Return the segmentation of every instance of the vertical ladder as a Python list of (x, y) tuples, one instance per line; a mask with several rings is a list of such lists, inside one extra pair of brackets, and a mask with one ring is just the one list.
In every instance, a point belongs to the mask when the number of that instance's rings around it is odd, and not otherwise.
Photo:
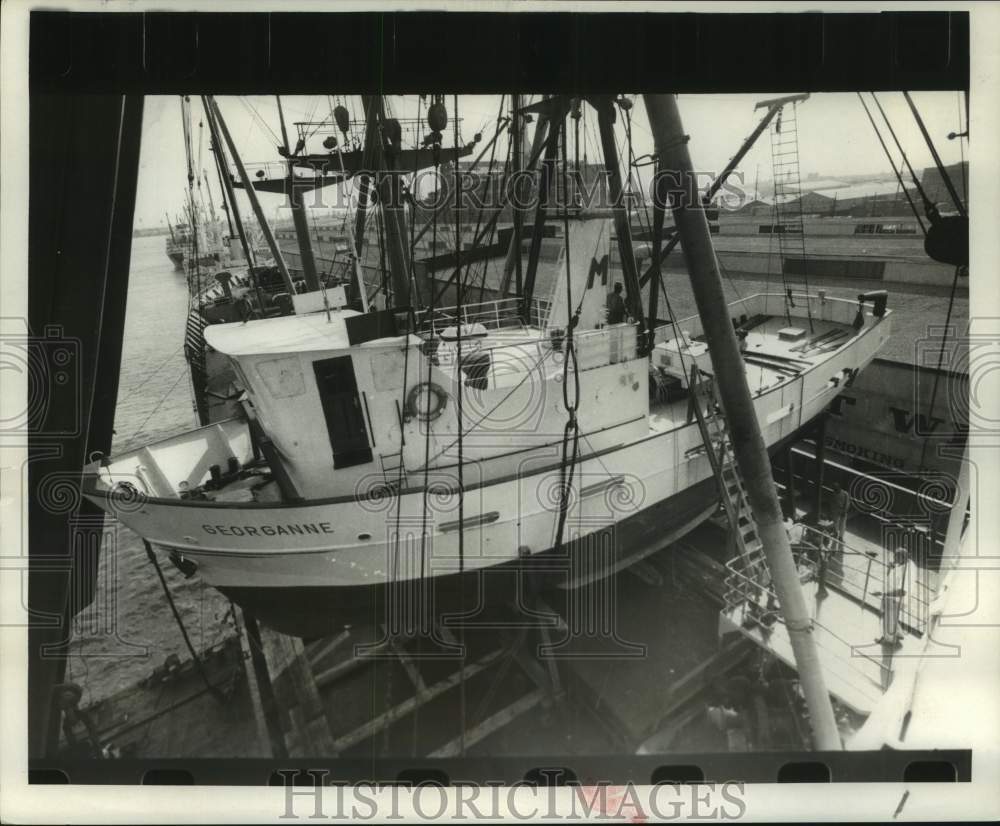
[[(727, 566), (731, 573), (727, 579), (725, 601), (727, 609), (732, 609), (741, 603), (749, 603), (770, 612), (774, 607), (774, 598), (763, 547), (748, 499), (745, 484), (740, 473), (733, 453), (726, 419), (709, 382), (703, 382), (701, 370), (693, 364), (689, 385), (692, 395), (692, 406), (719, 491), (722, 504), (734, 538), (736, 554)], [(707, 409), (703, 409), (702, 398), (707, 399)]]
[[(770, 131), (773, 172), (775, 225), (772, 234), (777, 234), (781, 274), (786, 293), (786, 318), (791, 322), (789, 308), (795, 304), (789, 295), (790, 289), (786, 275), (790, 257), (797, 262), (797, 273), (808, 292), (807, 260), (805, 249), (800, 166), (795, 103), (790, 107), (783, 107), (779, 112)], [(809, 322), (812, 331), (812, 319), (810, 313)], [(810, 306), (806, 300), (807, 312)]]

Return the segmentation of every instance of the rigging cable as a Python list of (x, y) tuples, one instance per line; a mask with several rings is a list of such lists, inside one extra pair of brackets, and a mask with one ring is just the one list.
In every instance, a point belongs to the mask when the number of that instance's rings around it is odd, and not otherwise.
[[(495, 162), (496, 148), (497, 141), (493, 141), (490, 153), (490, 158), (485, 179), (485, 186), (483, 192), (483, 201), (492, 183), (491, 178)], [(470, 255), (464, 276), (462, 274), (456, 260), (456, 268), (457, 278), (463, 280), (463, 290), (468, 288), (471, 269), (473, 261)], [(475, 229), (472, 235), (474, 246), (479, 246), (477, 242), (481, 227), (484, 209), (481, 200), (477, 214), (477, 219)], [(497, 117), (497, 132), (499, 135), (499, 125), (502, 118), (505, 95), (501, 95), (500, 106)], [(456, 201), (461, 206), (459, 197), (462, 190), (456, 189), (455, 195)], [(456, 171), (458, 168), (458, 146), (455, 150), (455, 159)], [(476, 170), (470, 170), (474, 175)]]
[(859, 91), (857, 94), (874, 131), (895, 175), (899, 185), (902, 190), (911, 209), (921, 229), (922, 233), (926, 236), (926, 228), (916, 207), (909, 192), (903, 182), (901, 172), (895, 163), (868, 107)]
[(925, 213), (932, 223), (936, 220), (937, 208), (929, 199), (920, 181), (916, 175), (905, 151), (901, 145), (888, 117), (875, 93), (870, 91), (872, 98), (880, 112), (893, 139), (897, 149), (901, 154), (903, 161), (906, 165), (912, 180), (921, 198), (924, 207)]
[[(493, 141), (490, 153), (490, 158), (485, 178), (482, 196), (477, 214), (476, 226), (472, 236), (474, 243), (474, 248), (478, 248), (480, 240), (480, 233), (486, 198), (492, 187), (495, 162), (497, 141)], [(503, 109), (506, 95), (501, 95), (500, 104), (496, 120), (496, 134), (499, 135), (501, 123), (503, 119)], [(466, 267), (463, 289), (468, 288), (473, 261), (473, 256), (470, 255)], [(456, 168), (458, 163), (458, 147), (456, 147)], [(480, 302), (482, 299), (483, 287), (480, 287)], [(495, 222), (491, 223), (495, 228)]]
[[(458, 549), (459, 577), (464, 573), (464, 525), (463, 416), (463, 403), (464, 389), (462, 354), (462, 317), (463, 289), (460, 277), (457, 281), (456, 327), (457, 333), (456, 339), (457, 361), (456, 369), (457, 387), (457, 422), (458, 452), (457, 457), (458, 479)], [(458, 164), (459, 134), (459, 116), (458, 97), (456, 93), (453, 97), (453, 125), (455, 161), (455, 245), (456, 267), (460, 272), (461, 238), (458, 228), (461, 207), (458, 195), (460, 191), (460, 172)], [(459, 755), (465, 757), (466, 688), (465, 673), (466, 648), (464, 622), (459, 627), (461, 638), (460, 717), (461, 722)], [(464, 614), (464, 589), (460, 588), (461, 613)]]
[[(512, 172), (512, 163), (514, 134), (512, 130), (508, 130), (508, 143), (501, 180), (502, 185), (498, 189), (499, 198), (502, 202), (503, 194), (509, 189)], [(487, 278), (490, 268), (491, 257), (483, 257), (482, 267), (478, 277), (479, 285), (479, 302), (483, 303), (485, 293), (487, 286)], [(499, 203), (494, 210), (495, 218), (488, 222), (489, 237), (486, 247), (492, 246), (497, 236), (497, 229), (499, 217), (503, 208)], [(502, 272), (498, 277), (497, 284), (499, 288), (502, 277)], [(497, 300), (503, 300), (504, 296), (499, 296)]]
[[(423, 483), (423, 498), (421, 540), (420, 571), (421, 581), (424, 578), (428, 514), (428, 494), (430, 455), (430, 434), (431, 428), (428, 422), (425, 431), (425, 449)], [(424, 317), (430, 321), (429, 327), (431, 340), (425, 350), (425, 354), (427, 358), (427, 382), (429, 387), (432, 380), (433, 352), (431, 345), (436, 336), (436, 329), (434, 321), (435, 308), (434, 301), (434, 290), (430, 289), (430, 302)], [(434, 164), (434, 173), (436, 181), (439, 172), (440, 158), (440, 142), (435, 141), (433, 148)], [(432, 244), (435, 251), (437, 247), (437, 212), (432, 217)]]
[[(558, 552), (563, 549), (563, 538), (579, 451), (579, 427), (576, 415), (580, 400), (579, 370), (575, 350), (573, 333), (579, 317), (571, 315), (572, 299), (572, 287), (569, 233), (569, 214), (567, 200), (567, 132), (564, 115), (555, 129), (561, 131), (562, 159), (562, 203), (564, 239), (564, 256), (566, 264), (566, 291), (567, 325), (564, 340), (564, 352), (562, 390), (564, 408), (567, 413), (567, 421), (564, 428), (560, 469), (560, 488), (559, 511), (554, 549)], [(571, 367), (573, 384), (573, 400), (570, 399), (569, 385)]]
[(903, 94), (910, 108), (916, 122), (922, 134), (944, 184), (950, 195), (959, 214), (963, 217), (967, 217), (966, 209), (953, 184), (951, 178), (943, 164), (929, 133), (909, 93), (905, 90)]
[(155, 570), (169, 605), (192, 659), (194, 665), (207, 689), (218, 702), (225, 702), (226, 698), (216, 685), (210, 682), (201, 659), (194, 647), (170, 591), (163, 572), (148, 540), (143, 539), (146, 554)]

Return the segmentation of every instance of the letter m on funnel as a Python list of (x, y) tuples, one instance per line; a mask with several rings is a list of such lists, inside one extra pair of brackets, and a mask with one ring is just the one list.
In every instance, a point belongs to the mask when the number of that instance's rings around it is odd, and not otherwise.
[(602, 286), (606, 286), (608, 281), (609, 256), (606, 254), (599, 259), (592, 258), (588, 275), (586, 289), (591, 289), (594, 285), (595, 277), (600, 274)]

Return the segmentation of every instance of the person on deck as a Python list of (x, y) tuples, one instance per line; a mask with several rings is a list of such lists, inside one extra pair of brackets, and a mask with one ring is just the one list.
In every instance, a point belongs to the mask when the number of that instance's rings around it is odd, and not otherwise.
[(847, 518), (850, 506), (850, 498), (848, 493), (842, 489), (840, 483), (836, 482), (833, 485), (833, 499), (831, 505), (833, 520), (835, 528), (835, 536), (839, 543), (843, 543)]
[(607, 300), (607, 322), (609, 325), (622, 323), (626, 320), (626, 309), (624, 300), (622, 296), (623, 287), (620, 282), (614, 285), (613, 292), (608, 295)]

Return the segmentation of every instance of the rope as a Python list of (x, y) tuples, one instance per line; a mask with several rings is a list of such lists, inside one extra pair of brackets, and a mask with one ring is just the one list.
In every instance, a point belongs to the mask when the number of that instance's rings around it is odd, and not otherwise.
[(159, 563), (148, 540), (143, 539), (146, 554), (156, 572), (165, 596), (191, 656), (195, 667), (207, 689), (219, 703), (227, 701), (225, 697), (218, 687), (210, 682), (206, 673), (202, 662), (191, 641), (181, 617), (178, 611)]

